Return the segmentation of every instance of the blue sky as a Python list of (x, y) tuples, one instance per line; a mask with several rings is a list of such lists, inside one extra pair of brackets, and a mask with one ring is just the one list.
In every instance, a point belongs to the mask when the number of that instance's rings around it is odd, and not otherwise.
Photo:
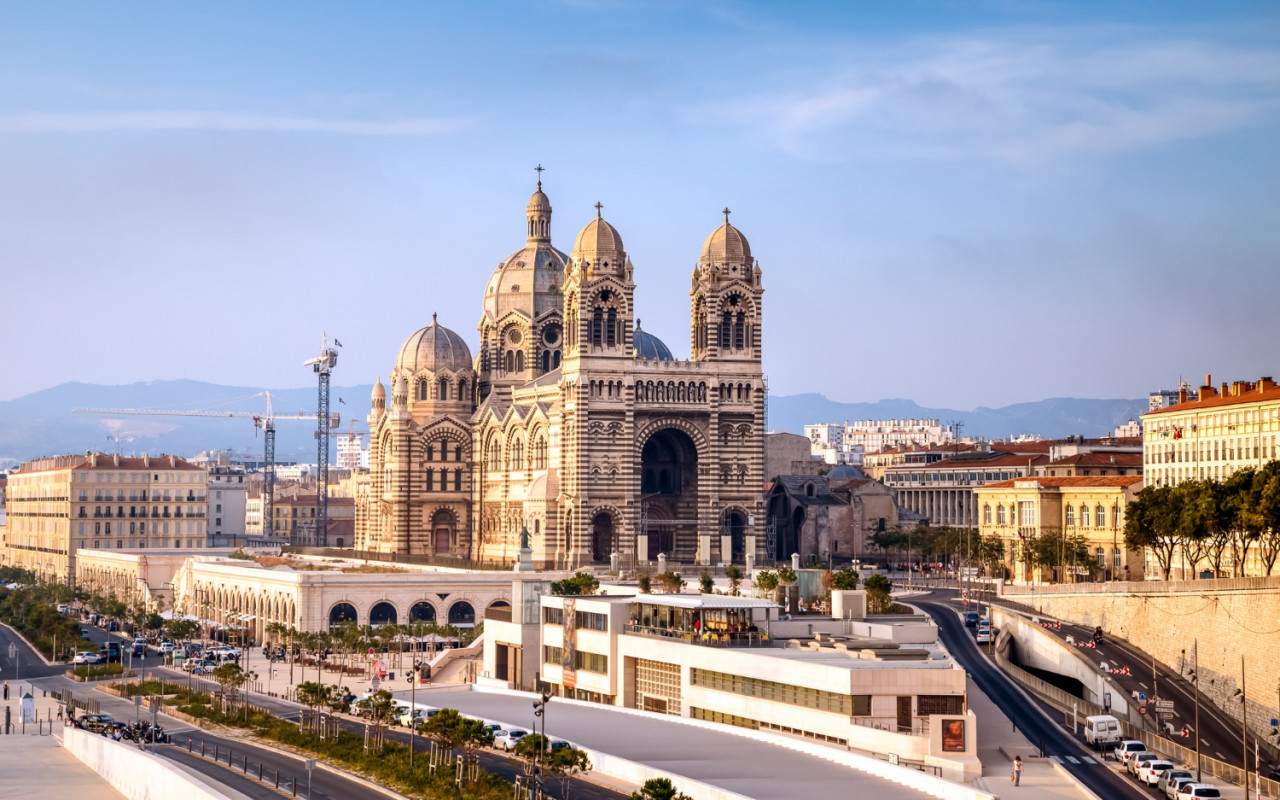
[(523, 243), (523, 212), (539, 162), (555, 210), (552, 241), (565, 250), (600, 200), (633, 259), (643, 326), (687, 357), (689, 271), (726, 203), (762, 265), (766, 289), (766, 371), (775, 394), (815, 391), (846, 401), (901, 397), (947, 407), (995, 406), (1053, 396), (1133, 397), (1211, 372), (1224, 381), (1275, 374), (1280, 292), (1280, 11), (1273, 4), (993, 2), (780, 3), (576, 1), (533, 3), (216, 3), (5, 3), (0, 31), (0, 332), (6, 342), (0, 400), (71, 380), (107, 383), (186, 377), (239, 385), (302, 386), (312, 378), (301, 366), (325, 329), (345, 344), (335, 383), (364, 383), (390, 371), (399, 343), (435, 312), (474, 346), (484, 284), (496, 263)]

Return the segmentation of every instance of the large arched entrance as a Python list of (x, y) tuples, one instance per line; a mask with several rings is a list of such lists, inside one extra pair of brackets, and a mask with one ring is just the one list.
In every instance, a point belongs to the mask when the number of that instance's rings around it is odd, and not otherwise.
[[(730, 536), (730, 546), (728, 556), (731, 563), (745, 563), (745, 540), (747, 517), (742, 511), (735, 509), (726, 509), (723, 513), (721, 519), (721, 536)], [(722, 553), (722, 558), (727, 554)]]
[(592, 517), (592, 559), (596, 562), (607, 562), (614, 549), (614, 522), (612, 514), (607, 511), (599, 511)]
[(430, 602), (424, 601), (419, 601), (412, 605), (409, 614), (409, 619), (410, 623), (416, 622), (433, 623), (436, 621), (436, 611), (434, 607)]
[(664, 428), (651, 435), (641, 448), (641, 481), (642, 503), (640, 536), (647, 541), (647, 558), (653, 559), (661, 552), (678, 561), (691, 561), (696, 553), (698, 509), (697, 447), (689, 434), (676, 428)]
[(357, 616), (356, 609), (349, 603), (342, 602), (335, 605), (331, 610), (329, 616), (329, 626), (331, 629), (346, 622), (357, 622)]
[(475, 622), (475, 611), (473, 606), (467, 601), (459, 601), (451, 605), (448, 612), (448, 624), (458, 627), (472, 627)]

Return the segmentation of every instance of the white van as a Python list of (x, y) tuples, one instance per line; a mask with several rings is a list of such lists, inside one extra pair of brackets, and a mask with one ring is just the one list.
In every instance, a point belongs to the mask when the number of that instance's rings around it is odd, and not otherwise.
[(1096, 749), (1101, 749), (1119, 742), (1123, 738), (1118, 719), (1110, 715), (1095, 715), (1085, 718), (1084, 736), (1087, 743)]

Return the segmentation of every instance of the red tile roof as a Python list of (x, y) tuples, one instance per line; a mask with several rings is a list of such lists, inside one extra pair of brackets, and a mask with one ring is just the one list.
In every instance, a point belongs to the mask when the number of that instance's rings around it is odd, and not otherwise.
[(1143, 414), (1143, 418), (1165, 414), (1236, 405), (1265, 401), (1280, 400), (1280, 387), (1269, 377), (1263, 377), (1257, 382), (1237, 382), (1233, 384), (1223, 384), (1220, 389), (1208, 385), (1200, 387), (1198, 392), (1189, 392), (1187, 401)]
[(955, 469), (959, 470), (972, 469), (984, 469), (994, 467), (1019, 466), (1039, 466), (1048, 462), (1048, 456), (1043, 454), (1001, 453), (993, 453), (990, 458), (978, 458), (946, 459), (927, 465), (905, 465), (891, 469)]
[(1142, 481), (1144, 477), (1137, 475), (1127, 476), (1067, 476), (1055, 477), (1041, 476), (1012, 479), (989, 484), (981, 488), (985, 490), (994, 489), (1014, 488), (1017, 482), (1035, 481), (1043, 488), (1087, 488), (1091, 487), (1108, 488), (1124, 488)]
[(1103, 467), (1111, 466), (1131, 468), (1143, 466), (1143, 454), (1130, 452), (1089, 452), (1064, 457), (1049, 463), (1047, 467), (1062, 466)]

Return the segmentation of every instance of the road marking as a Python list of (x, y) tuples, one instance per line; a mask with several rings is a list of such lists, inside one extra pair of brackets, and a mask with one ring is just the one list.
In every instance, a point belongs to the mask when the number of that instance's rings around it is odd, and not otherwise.
[(1096, 765), (1098, 762), (1091, 757), (1085, 756), (1083, 760), (1087, 764), (1092, 765)]
[(1075, 757), (1069, 755), (1065, 758), (1073, 764), (1080, 764), (1080, 761)]
[(1055, 755), (1049, 757), (1056, 763), (1060, 765), (1062, 764), (1062, 757)]

